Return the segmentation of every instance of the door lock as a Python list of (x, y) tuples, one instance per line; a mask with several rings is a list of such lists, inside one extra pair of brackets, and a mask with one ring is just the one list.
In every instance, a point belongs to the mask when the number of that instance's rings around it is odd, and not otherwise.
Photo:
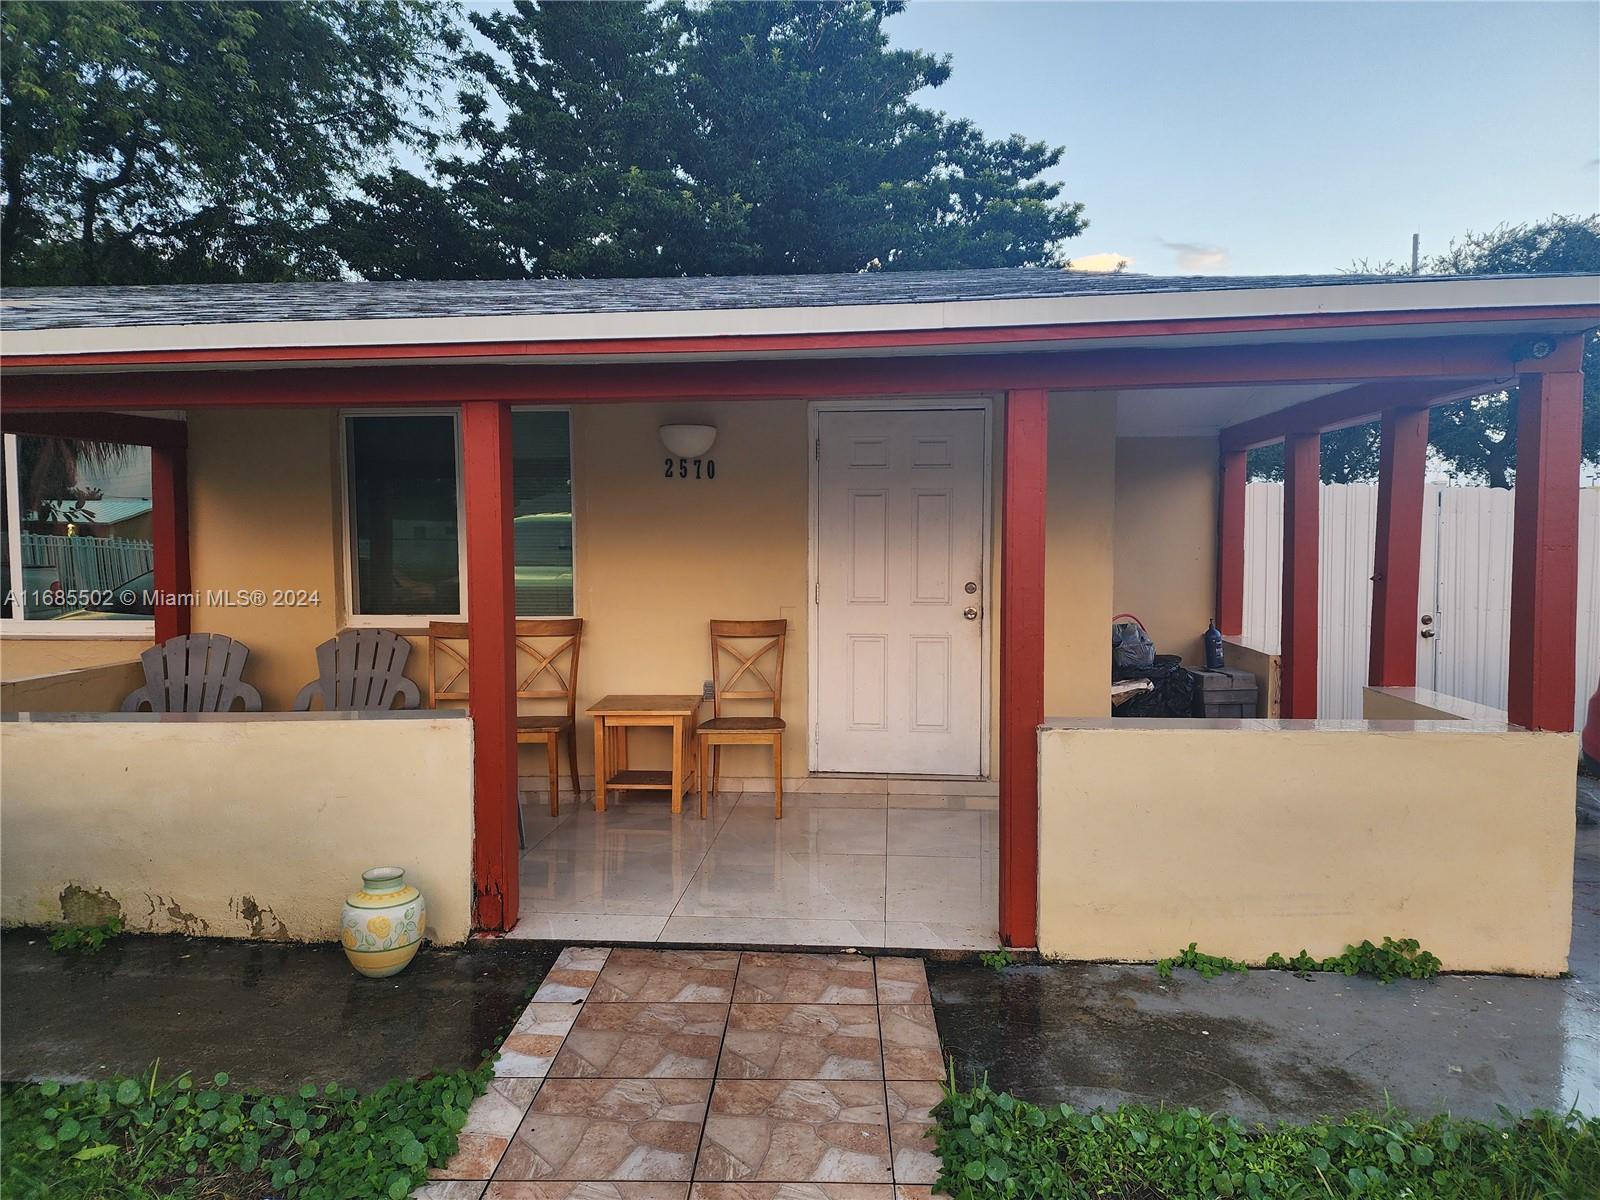
[(965, 592), (970, 595), (978, 593), (978, 584), (974, 581), (970, 581), (965, 584)]
[(976, 620), (979, 616), (979, 610), (975, 607), (969, 606), (963, 610), (962, 615), (968, 620)]

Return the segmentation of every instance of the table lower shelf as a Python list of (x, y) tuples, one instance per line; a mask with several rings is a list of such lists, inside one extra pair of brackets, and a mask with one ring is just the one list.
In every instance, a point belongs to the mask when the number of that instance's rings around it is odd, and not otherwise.
[[(617, 771), (607, 780), (605, 785), (608, 790), (655, 790), (670, 791), (672, 784), (672, 774), (670, 770), (630, 770)], [(694, 780), (693, 772), (689, 771), (683, 776), (686, 786)]]

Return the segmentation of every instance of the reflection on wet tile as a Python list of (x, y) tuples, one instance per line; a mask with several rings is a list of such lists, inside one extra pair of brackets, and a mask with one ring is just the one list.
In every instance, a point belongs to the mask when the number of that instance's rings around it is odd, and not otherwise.
[(687, 942), (692, 943), (874, 948), (883, 945), (883, 925), (882, 921), (810, 920), (775, 917), (699, 917), (679, 914), (669, 918), (659, 940), (666, 942)]
[(612, 952), (591, 997), (601, 1003), (644, 1002), (692, 1002), (727, 1003), (731, 1001), (738, 961), (738, 952), (714, 951), (618, 949)]
[(732, 1010), (717, 1074), (727, 1078), (756, 1079), (882, 1079), (883, 1064), (878, 1034), (878, 1010), (872, 1005), (821, 1004), (735, 1004)]
[(664, 914), (626, 915), (598, 913), (549, 913), (532, 910), (525, 895), (517, 924), (506, 936), (510, 938), (553, 941), (580, 940), (604, 940), (618, 942), (654, 942), (661, 934), (666, 918)]
[(797, 1181), (886, 1183), (892, 1180), (883, 1084), (851, 1081), (770, 1081), (722, 1079), (716, 1082), (696, 1172), (698, 1179), (722, 1181)]
[(880, 855), (887, 853), (885, 811), (879, 808), (818, 807), (802, 803), (786, 809), (783, 820), (775, 820), (771, 810), (741, 805), (728, 821), (716, 840), (715, 849), (726, 858), (745, 857), (761, 859), (780, 849), (795, 854)]
[(712, 1078), (729, 1012), (727, 1005), (704, 1003), (600, 1003), (593, 1000), (585, 1005), (549, 1073), (554, 1077), (671, 1078)]
[(771, 917), (819, 920), (883, 920), (887, 863), (884, 855), (847, 855), (791, 852), (777, 849), (762, 855), (751, 855), (738, 848), (725, 853), (718, 842), (700, 866), (673, 915), (689, 916)]
[(920, 922), (936, 916), (940, 924), (998, 925), (998, 863), (991, 857), (920, 857), (892, 854), (887, 859), (885, 912), (887, 921)]
[(897, 1184), (932, 1184), (938, 1179), (941, 1166), (932, 1132), (936, 1123), (932, 1111), (944, 1097), (940, 1084), (932, 1082), (892, 1081), (886, 1084), (894, 1174)]
[(690, 1179), (710, 1085), (708, 1080), (662, 1079), (652, 1080), (550, 1079), (541, 1088), (521, 1128), (502, 1158), (495, 1179), (638, 1180), (674, 1181)]
[(992, 921), (975, 925), (951, 924), (905, 921), (885, 923), (884, 945), (891, 948), (928, 950), (943, 949), (966, 950), (991, 950), (999, 946), (998, 919), (998, 906), (996, 902), (996, 918)]
[(887, 815), (888, 846), (890, 854), (901, 855), (967, 858), (980, 856), (986, 850), (998, 846), (998, 812), (970, 810), (915, 809), (895, 807), (892, 799)]
[(839, 954), (825, 955), (746, 952), (742, 955), (734, 998), (735, 1002), (768, 1003), (872, 1004), (876, 1002), (872, 961), (864, 956)]
[(927, 1003), (885, 1006), (879, 1010), (882, 1031), (884, 1078), (903, 1080), (941, 1080), (944, 1076), (943, 1063), (932, 1005)]
[(932, 1003), (923, 960), (916, 958), (882, 956), (874, 959), (877, 988), (877, 1002), (881, 1005), (917, 1003)]

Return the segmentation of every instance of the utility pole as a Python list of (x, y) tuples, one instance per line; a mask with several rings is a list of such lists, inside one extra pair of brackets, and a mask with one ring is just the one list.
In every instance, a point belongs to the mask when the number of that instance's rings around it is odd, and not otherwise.
[(1418, 274), (1420, 269), (1420, 233), (1414, 233), (1412, 239), (1411, 272), (1414, 275)]

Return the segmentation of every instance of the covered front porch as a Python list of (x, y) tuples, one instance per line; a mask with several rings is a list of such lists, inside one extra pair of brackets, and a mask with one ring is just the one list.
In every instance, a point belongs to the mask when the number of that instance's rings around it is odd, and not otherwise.
[[(680, 337), (352, 345), (356, 328), (271, 347), (65, 350), (43, 338), (30, 356), (8, 347), (6, 433), (123, 440), (152, 448), (156, 604), (151, 637), (220, 631), (250, 643), (267, 708), (282, 708), (312, 672), (311, 647), (345, 627), (380, 624), (427, 645), (417, 612), (361, 612), (360, 534), (351, 524), (349, 424), (383, 414), (442, 414), (459, 445), (459, 606), (420, 613), (464, 619), (470, 635), (471, 851), (441, 886), (465, 888), (474, 930), (573, 940), (935, 948), (1005, 944), (1070, 957), (1145, 957), (1084, 881), (1137, 877), (1155, 788), (1166, 785), (1246, 842), (1279, 794), (1317, 794), (1278, 751), (1297, 735), (1334, 736), (1335, 790), (1372, 788), (1396, 733), (1429, 796), (1448, 797), (1475, 760), (1440, 743), (1455, 715), (1426, 707), (1408, 722), (1315, 727), (1316, 451), (1320, 431), (1375, 417), (1385, 422), (1371, 675), (1374, 689), (1414, 685), (1415, 584), (1428, 407), (1516, 383), (1522, 394), (1510, 714), (1498, 727), (1458, 720), (1447, 732), (1504, 765), (1571, 758), (1572, 667), (1582, 330), (1600, 318), (1581, 281), (1326, 282), (1251, 291), (1224, 314), (1188, 300), (1160, 312), (1071, 320), (1058, 299), (966, 323), (784, 333), (736, 331)], [(707, 621), (781, 618), (792, 636), (783, 688), (785, 817), (773, 817), (770, 757), (753, 747), (731, 752), (705, 819), (641, 792), (596, 811), (586, 707), (609, 693), (696, 692), (710, 673)], [(1277, 687), (1279, 718), (1218, 725), (1175, 720), (1143, 732), (1110, 719), (1106, 624), (1114, 611), (1140, 612), (1161, 646), (1195, 662), (1207, 619), (1237, 638), (1241, 616), (1244, 454), (1275, 439), (1287, 445), (1282, 652), (1257, 672)], [(586, 622), (577, 700), (580, 791), (549, 819), (540, 762), (517, 745), (518, 631), (529, 580), (518, 548), (518, 418), (560, 412), (570, 423), (570, 610)], [(905, 478), (848, 482), (894, 465), (860, 456), (830, 490), (824, 428), (828, 414), (976, 414), (972, 437), (907, 424)], [(1240, 912), (1283, 907), (1278, 878), (1243, 900), (1185, 913), (1154, 876), (1144, 884), (1158, 941), (1209, 940), (1239, 958), (1275, 950)], [(1371, 936), (1420, 887), (1432, 900), (1407, 911), (1448, 911), (1448, 889), (1388, 875), (1353, 899), (1330, 865), (1296, 881), (1304, 906), (1338, 891), (1345, 937)], [(1516, 928), (1475, 937), (1437, 926), (1461, 965), (1555, 971), (1560, 914), (1547, 895), (1523, 911), (1541, 949), (1518, 957)], [(1540, 784), (1504, 804), (1540, 828), (1519, 886), (1561, 891), (1560, 819), (1571, 795)], [(856, 731), (890, 727), (899, 710), (910, 748), (866, 771), (827, 749), (830, 718)], [(692, 479), (663, 457), (659, 427), (682, 421), (716, 426), (716, 476)], [(831, 578), (850, 584), (858, 608), (883, 608), (898, 570), (913, 591), (884, 631), (828, 624)], [(322, 593), (323, 602), (290, 610), (193, 601), (213, 589), (287, 587)], [(931, 563), (887, 516), (901, 493), (943, 547), (976, 546), (974, 559)], [(1143, 774), (1094, 769), (1095, 795), (1083, 797), (1074, 773), (1134, 733)], [(1197, 773), (1191, 739), (1228, 756), (1249, 803), (1227, 809), (1228, 775)], [(925, 486), (917, 470), (957, 468), (933, 442), (969, 455), (966, 490)], [(914, 733), (956, 729), (966, 760), (918, 754)], [(1456, 867), (1468, 878), (1487, 869), (1486, 843), (1472, 842)], [(1086, 842), (1102, 805), (1130, 820)], [(893, 670), (891, 633), (920, 649)], [(840, 447), (895, 439), (869, 427)]]

